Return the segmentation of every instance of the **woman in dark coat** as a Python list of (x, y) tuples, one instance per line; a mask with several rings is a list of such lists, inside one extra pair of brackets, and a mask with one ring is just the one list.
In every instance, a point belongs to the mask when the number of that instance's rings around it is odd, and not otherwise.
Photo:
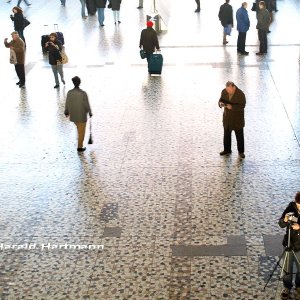
[(62, 50), (62, 46), (60, 42), (57, 39), (57, 34), (52, 32), (49, 36), (49, 40), (45, 45), (45, 49), (50, 52), (49, 53), (49, 64), (51, 65), (52, 69), (55, 79), (55, 84), (54, 88), (59, 88), (59, 84), (58, 73), (59, 73), (62, 83), (65, 84), (63, 72), (63, 66), (61, 62), (61, 56), (60, 51)]
[(120, 10), (121, 0), (110, 0), (109, 3), (109, 8), (111, 8), (112, 9), (115, 23), (116, 26), (117, 22), (118, 22), (119, 25), (121, 23), (120, 18)]
[(24, 21), (23, 10), (19, 7), (15, 6), (17, 7), (13, 7), (13, 10), (12, 8), (13, 15), (10, 16), (11, 19), (14, 23), (14, 29), (17, 33), (18, 31), (19, 36), (24, 42), (25, 44), (25, 40), (23, 32), (24, 30)]

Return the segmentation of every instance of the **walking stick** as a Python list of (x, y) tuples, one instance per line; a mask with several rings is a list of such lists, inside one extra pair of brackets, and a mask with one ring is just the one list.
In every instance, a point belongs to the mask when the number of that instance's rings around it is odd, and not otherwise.
[(88, 144), (93, 144), (92, 130), (92, 126), (91, 117), (90, 120), (90, 134)]

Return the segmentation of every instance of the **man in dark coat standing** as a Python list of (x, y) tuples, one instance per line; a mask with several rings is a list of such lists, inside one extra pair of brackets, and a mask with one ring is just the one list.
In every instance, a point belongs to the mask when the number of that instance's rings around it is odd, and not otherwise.
[(246, 51), (245, 50), (246, 34), (249, 29), (250, 25), (250, 22), (247, 10), (247, 3), (243, 2), (241, 7), (237, 10), (236, 15), (237, 25), (237, 29), (239, 33), (238, 35), (237, 46), (237, 52), (243, 55), (247, 55), (250, 53)]
[(224, 143), (224, 150), (220, 154), (221, 156), (228, 155), (232, 153), (231, 148), (231, 132), (235, 131), (237, 142), (237, 146), (240, 158), (245, 158), (244, 149), (244, 136), (243, 129), (245, 125), (244, 113), (244, 109), (246, 104), (246, 100), (245, 95), (233, 82), (228, 81), (226, 84), (226, 88), (222, 90), (221, 96), (218, 103), (220, 107), (224, 107), (223, 117), (224, 137), (223, 141)]
[(266, 7), (266, 5), (264, 1), (260, 1), (259, 4), (259, 11), (257, 15), (257, 25), (256, 27), (258, 31), (258, 37), (260, 42), (260, 46), (259, 51), (256, 55), (263, 55), (267, 53), (267, 35), (269, 28), (270, 20), (270, 16), (269, 12)]
[(149, 60), (151, 55), (152, 55), (155, 50), (160, 50), (159, 44), (156, 31), (152, 28), (153, 26), (153, 22), (149, 21), (147, 23), (147, 28), (142, 30), (140, 38), (140, 42), (139, 47), (144, 49), (145, 50), (148, 63), (149, 65)]
[(231, 31), (231, 29), (233, 26), (233, 10), (231, 5), (229, 4), (230, 0), (225, 0), (225, 2), (224, 4), (220, 6), (220, 8), (218, 16), (221, 23), (224, 28), (223, 35), (223, 45), (225, 45), (229, 42), (226, 39), (226, 35), (230, 35)]

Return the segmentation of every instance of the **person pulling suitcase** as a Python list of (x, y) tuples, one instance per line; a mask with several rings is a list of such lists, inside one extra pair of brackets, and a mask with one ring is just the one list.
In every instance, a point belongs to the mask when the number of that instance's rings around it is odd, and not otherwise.
[(148, 72), (151, 73), (151, 71), (149, 68), (150, 61), (151, 57), (155, 51), (160, 51), (160, 48), (158, 40), (156, 31), (152, 28), (154, 24), (151, 20), (146, 23), (147, 27), (147, 28), (142, 30), (140, 38), (140, 42), (139, 47), (145, 51), (146, 59), (147, 57), (148, 67)]

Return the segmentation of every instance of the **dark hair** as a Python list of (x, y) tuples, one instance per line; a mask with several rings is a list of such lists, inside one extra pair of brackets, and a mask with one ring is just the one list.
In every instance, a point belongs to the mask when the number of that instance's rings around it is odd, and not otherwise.
[(300, 204), (300, 191), (298, 191), (295, 196), (295, 202)]
[(266, 3), (264, 1), (260, 1), (259, 4), (260, 5), (262, 5), (265, 9), (266, 7)]
[(72, 81), (76, 89), (77, 88), (78, 88), (81, 82), (81, 79), (77, 76), (76, 76), (72, 78)]
[(57, 38), (57, 33), (55, 32), (51, 33), (50, 32), (49, 38), (51, 36), (55, 37), (56, 40)]
[(12, 11), (15, 10), (18, 12), (16, 13), (23, 13), (23, 12), (22, 8), (21, 8), (17, 6), (16, 6), (12, 8)]
[(226, 3), (229, 3), (230, 0), (226, 0)]
[(228, 81), (227, 83), (226, 81), (226, 87), (230, 86), (234, 87), (235, 85), (232, 81)]

